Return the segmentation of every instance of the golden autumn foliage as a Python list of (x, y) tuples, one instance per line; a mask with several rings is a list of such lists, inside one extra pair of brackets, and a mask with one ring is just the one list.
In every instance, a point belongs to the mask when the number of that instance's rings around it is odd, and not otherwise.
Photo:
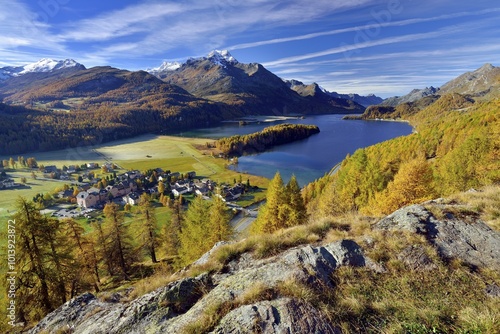
[(339, 171), (332, 176), (327, 176), (306, 187), (304, 194), (310, 211), (319, 216), (337, 214), (357, 210), (373, 213), (387, 213), (403, 205), (419, 202), (437, 196), (445, 196), (455, 192), (500, 182), (500, 100), (471, 104), (469, 100), (454, 94), (441, 97), (438, 101), (409, 118), (416, 131), (408, 136), (398, 138), (363, 149), (358, 150), (343, 161)]
[(272, 233), (278, 230), (303, 224), (307, 221), (307, 216), (306, 209), (302, 195), (295, 176), (292, 176), (289, 182), (285, 186), (279, 172), (277, 172), (269, 184), (266, 197), (266, 203), (260, 208), (258, 216), (256, 220), (251, 227), (252, 234), (259, 234)]

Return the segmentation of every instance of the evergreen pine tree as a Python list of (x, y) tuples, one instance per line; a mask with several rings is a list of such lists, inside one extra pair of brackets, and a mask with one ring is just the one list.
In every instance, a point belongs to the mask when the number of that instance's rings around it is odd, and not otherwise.
[(155, 214), (154, 209), (151, 204), (149, 196), (145, 193), (141, 195), (139, 202), (139, 208), (142, 215), (143, 216), (141, 232), (142, 236), (142, 246), (147, 252), (151, 259), (154, 264), (158, 262), (156, 255), (157, 249), (159, 245), (158, 226)]
[(283, 204), (285, 199), (284, 194), (285, 188), (280, 173), (277, 172), (269, 184), (266, 196), (266, 202), (259, 211), (258, 216), (251, 229), (251, 232), (256, 234), (267, 233), (271, 233), (281, 228), (285, 227), (285, 223), (283, 220), (283, 214), (280, 215), (280, 210), (283, 210)]
[(186, 265), (197, 259), (200, 256), (210, 249), (213, 246), (207, 243), (210, 236), (210, 231), (208, 227), (209, 207), (209, 202), (204, 200), (201, 196), (196, 196), (189, 206), (185, 214), (180, 235), (180, 244), (179, 253), (181, 265)]
[(209, 214), (209, 219), (208, 226), (210, 233), (210, 237), (208, 242), (212, 245), (220, 241), (227, 240), (233, 235), (233, 231), (230, 222), (230, 216), (228, 213), (228, 209), (226, 204), (221, 197), (216, 195), (212, 197), (212, 203), (210, 207)]
[(131, 237), (127, 225), (124, 224), (124, 218), (123, 213), (119, 211), (119, 207), (116, 203), (106, 204), (103, 210), (106, 218), (103, 228), (104, 239), (107, 241), (108, 245), (107, 249), (112, 265), (117, 265), (122, 274), (123, 278), (127, 281), (129, 279), (128, 270), (134, 259), (133, 248), (131, 242)]

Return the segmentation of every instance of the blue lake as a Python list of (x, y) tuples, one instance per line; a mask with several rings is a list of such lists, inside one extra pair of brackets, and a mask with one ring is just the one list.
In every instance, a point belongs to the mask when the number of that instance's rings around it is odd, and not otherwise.
[(306, 124), (313, 124), (318, 126), (321, 132), (306, 139), (277, 147), (263, 153), (239, 157), (239, 164), (233, 168), (239, 171), (272, 178), (278, 170), (284, 181), (288, 181), (292, 174), (296, 175), (298, 182), (302, 186), (324, 175), (345, 158), (347, 154), (352, 154), (356, 149), (368, 146), (397, 137), (407, 135), (412, 132), (412, 128), (409, 124), (402, 122), (378, 121), (342, 120), (343, 115), (321, 115), (317, 116), (308, 116), (304, 119), (289, 119), (284, 121), (253, 123), (241, 126), (237, 123), (226, 123), (220, 126), (175, 134), (179, 136), (209, 138), (216, 139), (227, 136), (248, 134), (259, 131), (268, 126), (281, 123)]

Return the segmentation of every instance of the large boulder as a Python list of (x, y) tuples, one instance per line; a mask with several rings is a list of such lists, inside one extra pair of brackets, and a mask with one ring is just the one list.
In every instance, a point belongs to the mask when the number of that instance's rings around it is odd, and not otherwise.
[[(419, 205), (412, 205), (400, 209), (375, 224), (374, 228), (381, 230), (391, 230), (408, 231), (424, 235), (431, 244), (435, 246), (440, 256), (445, 259), (458, 259), (473, 267), (487, 267), (500, 271), (500, 234), (489, 227), (474, 214), (459, 214), (470, 209), (463, 206), (451, 204), (443, 204), (436, 200)], [(432, 208), (441, 213), (438, 218), (432, 212)]]
[(228, 273), (225, 278), (219, 281), (218, 285), (195, 304), (185, 313), (179, 316), (173, 321), (164, 322), (159, 327), (160, 332), (173, 333), (181, 333), (184, 328), (203, 316), (204, 312), (212, 305), (217, 305), (232, 302), (256, 284), (264, 284), (269, 288), (275, 288), (282, 282), (292, 280), (312, 285), (319, 284), (334, 287), (330, 281), (330, 275), (334, 270), (343, 265), (364, 266), (369, 260), (365, 258), (361, 249), (356, 243), (350, 240), (340, 240), (324, 246), (315, 247), (308, 245), (291, 249), (279, 255), (264, 259), (249, 262), (245, 259), (245, 266), (234, 265), (231, 267), (243, 267), (239, 271)]

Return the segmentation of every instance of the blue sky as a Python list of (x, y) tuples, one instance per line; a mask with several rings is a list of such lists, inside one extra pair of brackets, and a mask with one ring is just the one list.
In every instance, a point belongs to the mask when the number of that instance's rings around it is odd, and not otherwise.
[(473, 70), (487, 63), (500, 66), (500, 3), (496, 0), (288, 0), (284, 1), (258, 0), (228, 0), (144, 1), (122, 0), (116, 1), (94, 0), (0, 0), (0, 67), (11, 65), (22, 65), (44, 58), (64, 59), (72, 58), (88, 67), (106, 65), (133, 70), (157, 67), (165, 60), (179, 61), (208, 54), (212, 49), (228, 49), (239, 62), (259, 62), (282, 78), (300, 80), (306, 83), (316, 82), (330, 91), (365, 94), (374, 93), (383, 97), (407, 94), (411, 89), (441, 85), (464, 72)]

